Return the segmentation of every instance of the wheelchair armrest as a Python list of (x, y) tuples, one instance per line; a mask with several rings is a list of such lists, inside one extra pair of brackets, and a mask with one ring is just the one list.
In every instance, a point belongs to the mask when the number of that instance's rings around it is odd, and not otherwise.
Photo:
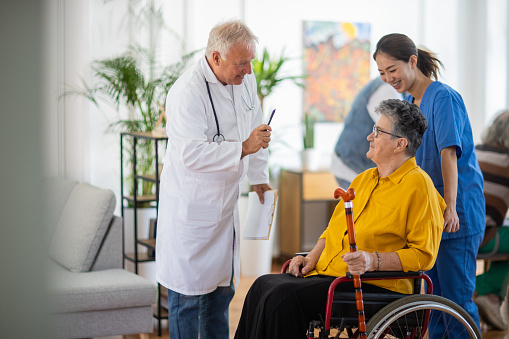
[[(422, 269), (418, 271), (411, 271), (407, 272), (401, 271), (373, 271), (367, 272), (360, 276), (361, 279), (373, 279), (377, 280), (380, 279), (384, 279), (412, 277), (419, 277), (423, 275)], [(345, 276), (350, 279), (353, 279), (353, 275), (348, 271)]]
[[(433, 290), (432, 283), (431, 279), (421, 270), (417, 271), (411, 271), (407, 272), (401, 271), (377, 271), (367, 272), (360, 276), (361, 280), (367, 281), (374, 280), (392, 279), (411, 278), (415, 279), (414, 282), (414, 293), (420, 293), (422, 280), (423, 278), (426, 282), (426, 294), (432, 294)], [(347, 272), (345, 277), (349, 279), (353, 280), (353, 275), (349, 272)]]
[(301, 256), (305, 257), (311, 252), (307, 251), (309, 252), (299, 252), (295, 253), (294, 257), (297, 256)]

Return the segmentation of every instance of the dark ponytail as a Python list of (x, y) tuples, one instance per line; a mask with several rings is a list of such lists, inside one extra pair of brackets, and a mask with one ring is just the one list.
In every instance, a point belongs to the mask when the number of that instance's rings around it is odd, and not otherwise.
[(440, 72), (439, 65), (444, 68), (443, 64), (439, 59), (435, 57), (433, 53), (422, 49), (418, 49), (418, 53), (417, 66), (424, 75), (429, 78), (433, 78), (438, 81), (438, 75)]
[(440, 65), (444, 69), (443, 63), (430, 52), (423, 49), (418, 49), (410, 38), (403, 34), (395, 33), (394, 33), (383, 36), (378, 42), (373, 57), (376, 62), (376, 56), (380, 53), (384, 53), (397, 60), (400, 60), (408, 63), (411, 56), (413, 55), (417, 56), (417, 66), (419, 69), (426, 77), (431, 78), (438, 79)]

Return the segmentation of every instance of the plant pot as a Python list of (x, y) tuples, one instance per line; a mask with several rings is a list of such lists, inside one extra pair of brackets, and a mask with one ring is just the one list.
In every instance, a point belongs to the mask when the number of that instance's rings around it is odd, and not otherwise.
[(314, 148), (310, 148), (306, 149), (301, 150), (301, 165), (303, 170), (308, 171), (315, 171), (319, 169), (320, 161), (320, 154), (318, 150)]

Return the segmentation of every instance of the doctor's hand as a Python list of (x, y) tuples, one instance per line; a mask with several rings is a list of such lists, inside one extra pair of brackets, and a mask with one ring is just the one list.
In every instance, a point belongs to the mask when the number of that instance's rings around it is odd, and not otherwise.
[(241, 158), (247, 155), (255, 153), (261, 148), (266, 149), (269, 145), (271, 133), (271, 126), (263, 124), (254, 129), (250, 134), (249, 138), (242, 142), (242, 153)]
[(256, 184), (258, 185), (253, 185), (253, 189), (257, 194), (259, 198), (261, 204), (265, 203), (264, 202), (264, 192), (268, 190), (272, 190), (272, 187), (268, 184)]

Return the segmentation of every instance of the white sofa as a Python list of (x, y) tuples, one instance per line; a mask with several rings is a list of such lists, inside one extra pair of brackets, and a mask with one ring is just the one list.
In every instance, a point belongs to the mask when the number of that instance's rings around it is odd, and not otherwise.
[(82, 338), (131, 334), (141, 334), (143, 338), (153, 331), (152, 305), (156, 303), (157, 289), (155, 284), (140, 276), (122, 269), (122, 219), (113, 215), (115, 204), (115, 197), (112, 191), (94, 187), (88, 184), (50, 178), (46, 183), (48, 194), (47, 202), (49, 213), (48, 217), (53, 229), (49, 246), (50, 266), (50, 286), (52, 306), (52, 326), (55, 338)]

